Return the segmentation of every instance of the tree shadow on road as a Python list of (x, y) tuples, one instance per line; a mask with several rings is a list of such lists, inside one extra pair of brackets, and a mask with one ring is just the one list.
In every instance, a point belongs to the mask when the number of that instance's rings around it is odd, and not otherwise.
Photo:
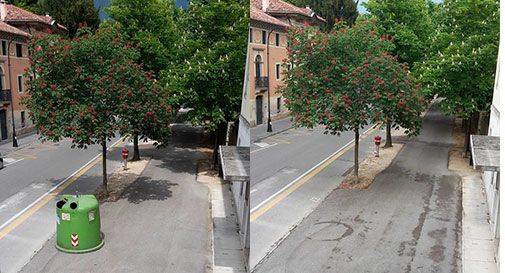
[(152, 200), (156, 200), (160, 201), (172, 197), (172, 192), (171, 188), (178, 185), (177, 183), (173, 183), (168, 180), (153, 180), (147, 177), (140, 177), (128, 187), (128, 188), (123, 194), (120, 199), (127, 199), (131, 203), (138, 204), (144, 201)]

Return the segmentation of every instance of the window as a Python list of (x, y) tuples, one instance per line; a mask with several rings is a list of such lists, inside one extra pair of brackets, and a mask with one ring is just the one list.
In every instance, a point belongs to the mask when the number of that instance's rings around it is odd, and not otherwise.
[(276, 64), (276, 72), (275, 70), (276, 75), (276, 79), (279, 80), (280, 78), (280, 72), (281, 66), (280, 64)]
[(18, 88), (18, 92), (21, 93), (23, 92), (23, 76), (21, 75), (20, 74), (17, 78)]
[(2, 55), (6, 56), (7, 54), (7, 42), (2, 40), (1, 42), (2, 48)]
[(16, 43), (16, 57), (22, 57), (22, 45), (18, 43)]
[(280, 113), (281, 109), (281, 97), (278, 97), (277, 100), (277, 113)]
[(21, 126), (24, 127), (26, 126), (25, 120), (26, 122), (25, 115), (25, 111), (21, 111)]
[(261, 70), (262, 60), (261, 55), (257, 55), (255, 58), (255, 74), (256, 78), (262, 77), (261, 76)]
[(262, 44), (266, 44), (267, 42), (267, 33), (264, 29), (262, 32)]
[(280, 45), (280, 35), (281, 34), (277, 33), (275, 35), (275, 44), (278, 48)]
[(253, 31), (251, 27), (249, 30), (249, 42), (252, 43), (253, 41)]

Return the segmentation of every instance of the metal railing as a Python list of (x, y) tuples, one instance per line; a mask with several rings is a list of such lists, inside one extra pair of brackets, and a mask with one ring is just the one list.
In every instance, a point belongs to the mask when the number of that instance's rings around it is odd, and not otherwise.
[(1, 90), (0, 93), (0, 102), (10, 102), (12, 101), (11, 90)]
[(255, 87), (258, 88), (268, 88), (268, 82), (269, 84), (268, 77), (256, 77), (255, 80)]

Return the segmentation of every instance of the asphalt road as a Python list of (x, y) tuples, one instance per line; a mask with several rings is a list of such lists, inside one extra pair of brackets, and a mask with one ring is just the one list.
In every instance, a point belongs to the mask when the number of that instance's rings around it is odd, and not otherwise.
[(208, 272), (212, 267), (210, 230), (211, 224), (207, 186), (196, 182), (196, 165), (198, 160), (203, 158), (197, 147), (199, 140), (199, 129), (186, 126), (175, 128), (171, 146), (160, 150), (150, 147), (145, 147), (140, 151), (147, 156), (153, 157), (141, 176), (123, 195), (116, 203), (105, 203), (101, 206), (102, 230), (105, 235), (105, 246), (96, 252), (76, 255), (59, 252), (54, 247), (56, 238), (52, 237), (21, 272), (158, 272), (191, 273)]
[[(71, 143), (68, 139), (58, 143), (41, 143), (37, 141), (23, 144), (22, 149), (12, 150), (4, 156), (12, 163), (0, 171), (0, 228), (0, 250), (9, 249), (9, 251), (0, 251), (0, 273), (17, 272), (55, 232), (55, 220), (54, 215), (55, 203), (54, 199), (46, 203), (36, 201), (45, 195), (56, 185), (63, 181), (100, 153), (101, 149), (96, 144), (84, 150), (70, 149)], [(95, 164), (61, 193), (92, 193), (101, 183), (101, 164)], [(107, 161), (108, 169), (112, 170), (120, 165), (121, 150), (116, 148), (109, 152)]]
[(315, 273), (330, 272), (382, 273), (417, 272), (461, 272), (460, 250), (461, 246), (461, 184), (459, 176), (447, 169), (448, 153), (452, 143), (451, 134), (452, 126), (451, 119), (432, 109), (425, 117), (422, 132), (417, 138), (408, 141), (390, 167), (378, 176), (370, 188), (363, 190), (335, 190), (283, 240), (267, 259), (257, 266), (255, 272)]
[[(353, 150), (344, 153), (336, 159), (330, 160), (331, 164), (315, 174), (308, 174), (307, 172), (354, 140), (354, 132), (345, 132), (339, 136), (325, 135), (322, 128), (309, 129), (303, 128), (297, 129), (293, 128), (283, 132), (263, 138), (251, 145), (251, 200), (251, 241), (250, 264), (252, 268), (262, 260), (270, 251), (276, 247), (276, 243), (285, 236), (309, 213), (318, 206), (321, 202), (342, 180), (345, 175), (353, 166)], [(379, 129), (364, 136), (360, 144), (360, 159), (364, 159), (373, 149), (373, 135), (381, 133)], [(290, 184), (302, 178), (308, 180), (294, 190), (290, 190)], [(272, 196), (286, 195), (281, 201), (269, 205)], [(254, 127), (251, 131), (251, 135), (260, 135), (253, 131), (258, 129)], [(362, 129), (363, 132), (372, 126)], [(274, 128), (280, 127), (274, 123)]]

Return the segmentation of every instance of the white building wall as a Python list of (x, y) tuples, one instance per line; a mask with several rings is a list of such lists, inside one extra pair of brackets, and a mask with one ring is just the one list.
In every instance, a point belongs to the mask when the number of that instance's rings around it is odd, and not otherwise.
[[(494, 235), (497, 239), (499, 235), (499, 174), (495, 172), (484, 171), (482, 176), (488, 204), (491, 228)], [(500, 136), (500, 94), (503, 85), (501, 82), (505, 77), (503, 74), (505, 72), (501, 67), (504, 63), (504, 58), (503, 43), (500, 43), (498, 58), (492, 104), (490, 108), (490, 115), (488, 135), (493, 136)]]

